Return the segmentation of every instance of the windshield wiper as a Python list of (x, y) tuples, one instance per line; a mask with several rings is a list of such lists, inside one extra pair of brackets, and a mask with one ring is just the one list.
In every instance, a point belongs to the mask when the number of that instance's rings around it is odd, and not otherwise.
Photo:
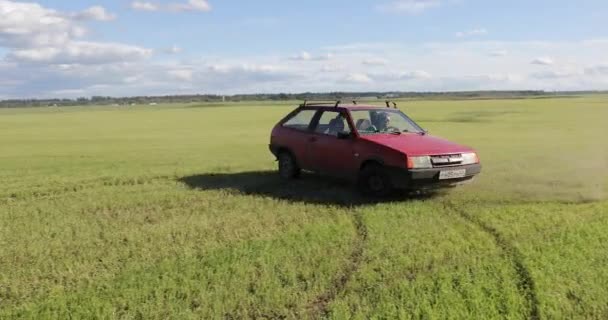
[(401, 132), (408, 133), (415, 133), (419, 135), (425, 135), (428, 133), (424, 131), (410, 131), (406, 129), (405, 129)]

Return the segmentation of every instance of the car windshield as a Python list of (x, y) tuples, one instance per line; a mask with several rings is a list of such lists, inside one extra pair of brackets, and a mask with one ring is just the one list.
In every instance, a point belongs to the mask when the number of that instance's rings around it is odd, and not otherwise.
[(351, 110), (351, 115), (358, 133), (364, 135), (368, 134), (397, 133), (409, 132), (416, 133), (422, 133), (425, 131), (398, 109), (385, 109), (359, 110)]

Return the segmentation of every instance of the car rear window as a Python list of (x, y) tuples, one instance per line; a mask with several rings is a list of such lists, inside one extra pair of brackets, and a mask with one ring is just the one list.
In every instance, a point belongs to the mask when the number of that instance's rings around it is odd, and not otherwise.
[(302, 110), (294, 115), (283, 124), (283, 128), (284, 127), (300, 130), (307, 130), (313, 118), (316, 113), (316, 110)]

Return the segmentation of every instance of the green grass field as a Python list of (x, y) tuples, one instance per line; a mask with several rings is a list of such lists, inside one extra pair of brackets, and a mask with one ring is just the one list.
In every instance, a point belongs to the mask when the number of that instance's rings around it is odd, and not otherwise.
[(130, 107), (0, 109), (0, 318), (59, 319), (73, 318), (128, 319), (353, 318), (494, 319), (608, 318), (608, 96), (592, 96), (575, 98), (460, 101), (418, 101), (401, 103), (401, 108), (432, 133), (479, 149), (484, 171), (474, 183), (432, 197), (392, 199), (381, 203), (359, 198), (351, 185), (311, 175), (290, 183), (281, 182), (274, 172), (275, 163), (267, 147), (270, 129), (295, 103), (237, 103), (229, 105), (169, 105)]

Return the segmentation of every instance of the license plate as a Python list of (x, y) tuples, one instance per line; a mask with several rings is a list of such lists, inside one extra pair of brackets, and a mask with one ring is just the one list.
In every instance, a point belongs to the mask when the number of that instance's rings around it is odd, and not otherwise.
[(451, 179), (462, 178), (466, 176), (466, 169), (461, 169), (457, 170), (449, 170), (441, 171), (439, 175), (439, 179), (442, 180)]

